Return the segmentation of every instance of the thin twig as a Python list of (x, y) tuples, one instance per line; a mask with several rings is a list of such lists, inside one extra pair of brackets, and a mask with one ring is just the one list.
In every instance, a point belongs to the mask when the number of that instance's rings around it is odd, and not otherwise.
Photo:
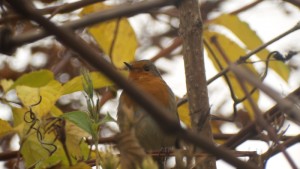
[(292, 4), (298, 7), (300, 7), (300, 1), (298, 0), (282, 0), (284, 1)]
[(256, 86), (270, 97), (279, 104), (279, 106), (290, 118), (295, 120), (296, 123), (300, 124), (300, 116), (299, 111), (298, 102), (296, 98), (291, 96), (290, 99), (283, 99), (279, 93), (261, 82), (255, 78), (253, 78), (253, 76), (251, 72), (245, 69), (241, 69), (236, 67), (233, 63), (232, 65), (231, 63), (230, 68), (233, 72), (234, 71), (237, 76), (243, 76), (243, 78), (253, 85), (255, 85)]
[[(272, 148), (268, 150), (268, 151), (263, 154), (262, 155), (262, 159), (267, 160), (271, 157), (281, 152), (280, 147), (277, 146), (277, 147)], [(296, 135), (298, 136), (295, 136), (291, 138), (290, 138), (283, 143), (281, 144), (284, 145), (285, 147), (289, 147), (295, 144), (300, 142), (300, 135)]]
[[(242, 63), (246, 61), (248, 59), (253, 55), (259, 52), (264, 49), (268, 46), (275, 42), (299, 29), (300, 29), (300, 23), (299, 21), (296, 25), (288, 30), (281, 34), (269, 41), (253, 50), (246, 55), (242, 57), (239, 57), (241, 58), (234, 63)], [(207, 81), (207, 85), (211, 84), (214, 81), (222, 76), (229, 71), (229, 67), (227, 67), (225, 68), (214, 76), (208, 80)], [(177, 102), (177, 106), (179, 106), (187, 102), (187, 98), (185, 97), (179, 100), (181, 101), (178, 104)]]
[[(253, 122), (251, 122), (235, 135), (228, 139), (222, 146), (231, 148), (232, 149), (236, 148), (239, 145), (248, 139), (253, 137), (257, 135), (256, 124)], [(264, 117), (270, 122), (274, 121), (278, 116), (282, 115), (282, 112), (278, 103), (266, 112), (264, 113)], [(285, 98), (286, 99), (296, 96), (298, 99), (300, 96), (300, 88), (298, 88)]]
[[(110, 48), (109, 52), (109, 56), (112, 61), (113, 59), (113, 53), (116, 41), (118, 37), (118, 33), (120, 25), (121, 17), (120, 17), (115, 21), (116, 23), (116, 27), (115, 25), (114, 33)], [(112, 63), (114, 63), (113, 61)]]
[(181, 39), (178, 37), (176, 37), (173, 41), (173, 43), (169, 46), (168, 47), (161, 50), (160, 51), (160, 52), (151, 58), (151, 61), (154, 62), (160, 58), (165, 56), (169, 54), (176, 49), (182, 44), (182, 39)]
[(230, 13), (231, 14), (236, 15), (249, 9), (253, 7), (262, 2), (264, 1), (262, 0), (257, 0), (253, 2), (245, 6), (244, 6), (241, 8)]
[[(234, 112), (233, 114), (233, 118), (228, 120), (233, 121), (234, 121), (236, 117), (237, 111), (236, 104), (234, 104), (238, 102), (238, 99), (235, 94), (230, 80), (229, 81), (229, 76), (228, 78), (227, 73), (226, 73), (223, 75), (226, 83), (229, 88), (230, 93), (231, 97), (234, 102), (233, 107)], [(218, 58), (215, 53), (206, 41), (207, 40), (203, 40), (207, 50), (208, 50), (209, 54), (210, 52), (216, 62), (219, 68), (219, 70), (223, 70), (224, 69)], [(216, 48), (217, 48), (219, 53), (224, 57), (222, 58), (227, 58), (224, 53), (219, 44), (217, 41), (216, 37), (211, 39), (212, 43), (214, 43)]]
[[(91, 4), (104, 1), (105, 0), (85, 0), (83, 1), (79, 1), (71, 3), (67, 3), (57, 6), (45, 7), (47, 8), (40, 9), (40, 12), (45, 15), (46, 14), (51, 14), (53, 15), (59, 13), (67, 13), (84, 7)], [(4, 24), (5, 22), (9, 22), (14, 21), (17, 19), (21, 19), (19, 18), (23, 17), (17, 14), (12, 14), (8, 15), (4, 16), (6, 17), (0, 18), (0, 24)]]
[[(250, 95), (245, 84), (243, 77), (245, 77), (244, 74), (240, 72), (238, 73), (235, 71), (239, 71), (243, 69), (241, 68), (239, 68), (235, 65), (234, 64), (230, 64), (230, 67), (237, 77), (237, 81), (238, 80), (241, 87), (244, 92), (248, 97), (248, 100), (255, 114), (255, 118), (257, 122), (260, 126), (261, 127), (267, 131), (271, 139), (279, 146), (285, 157), (293, 169), (297, 169), (297, 167), (293, 160), (291, 159), (290, 155), (286, 152), (286, 148), (281, 144), (280, 145), (279, 140), (276, 134), (276, 132), (274, 128), (267, 123), (262, 114), (262, 113), (255, 102)], [(256, 76), (252, 75), (252, 79), (255, 79), (255, 77)]]
[[(67, 23), (62, 26), (66, 29), (70, 29), (74, 30), (80, 28), (88, 26), (91, 26), (97, 23), (120, 17), (133, 16), (131, 15), (137, 14), (141, 12), (147, 12), (153, 9), (173, 4), (175, 0), (155, 0), (153, 1), (144, 1), (125, 6), (123, 5), (119, 5), (109, 9), (107, 9), (87, 15), (84, 16), (80, 19), (73, 21)], [(10, 45), (13, 46), (20, 46), (27, 43), (30, 43), (48, 36), (50, 35), (49, 33), (41, 29), (39, 29), (27, 33), (22, 35), (18, 35), (11, 38)]]

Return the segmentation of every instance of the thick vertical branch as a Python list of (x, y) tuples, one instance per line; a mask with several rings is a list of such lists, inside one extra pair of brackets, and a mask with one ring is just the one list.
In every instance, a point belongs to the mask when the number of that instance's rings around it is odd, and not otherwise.
[[(200, 13), (199, 5), (197, 0), (182, 0), (179, 5), (180, 17), (180, 34), (183, 41), (183, 51), (185, 67), (186, 77), (187, 92), (188, 96), (190, 113), (192, 124), (193, 129), (201, 135), (209, 139), (213, 142), (211, 129), (209, 123), (209, 105), (205, 72), (203, 52), (202, 29), (203, 24)], [(216, 161), (214, 157), (204, 157), (206, 158), (197, 159), (197, 168), (201, 168), (205, 169), (209, 168), (211, 169), (216, 167), (215, 163)]]

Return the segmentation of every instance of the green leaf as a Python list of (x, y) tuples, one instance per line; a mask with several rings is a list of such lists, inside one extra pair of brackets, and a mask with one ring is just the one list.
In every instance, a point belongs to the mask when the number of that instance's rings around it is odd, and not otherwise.
[[(246, 46), (249, 50), (253, 50), (262, 45), (264, 43), (263, 42), (260, 38), (256, 33), (256, 32), (251, 29), (249, 25), (245, 22), (240, 20), (236, 15), (224, 14), (211, 21), (210, 23), (215, 24), (221, 25), (227, 28), (237, 36)], [(287, 82), (290, 74), (289, 67), (282, 62), (278, 61), (273, 61), (275, 62), (270, 62), (270, 68), (271, 68)], [(264, 49), (256, 54), (260, 59), (265, 60), (270, 52), (266, 49)]]
[[(82, 75), (81, 75), (72, 79), (65, 84), (63, 86), (62, 94), (65, 95), (65, 94), (69, 94), (74, 92), (83, 90), (82, 81)], [(110, 80), (105, 76), (99, 72), (92, 72), (90, 73), (91, 79), (93, 83), (94, 88), (96, 89), (104, 87), (113, 85), (112, 81)]]
[(87, 69), (83, 68), (82, 67), (81, 74), (83, 78), (82, 79), (82, 83), (84, 91), (88, 96), (89, 98), (93, 98), (94, 94), (94, 91), (93, 82), (92, 82), (90, 73)]
[(109, 114), (111, 113), (107, 113), (104, 118), (100, 121), (99, 125), (101, 125), (108, 122), (116, 122), (116, 120)]
[[(123, 62), (130, 62), (134, 60), (135, 53), (138, 45), (137, 40), (135, 33), (128, 20), (124, 17), (120, 19), (121, 20), (116, 19), (100, 23), (100, 24), (90, 27), (88, 30), (94, 38), (98, 44), (101, 49), (103, 50), (106, 55), (110, 55), (112, 53), (111, 59), (113, 64), (117, 67), (122, 67), (124, 66)], [(86, 15), (94, 12), (103, 10), (111, 8), (103, 3), (98, 3), (86, 7), (82, 10), (81, 15)], [(111, 53), (112, 44), (113, 45), (113, 49)]]
[(62, 117), (70, 121), (71, 122), (72, 122), (79, 127), (90, 134), (93, 134), (94, 132), (92, 128), (92, 122), (86, 112), (78, 111), (74, 111), (72, 112), (65, 113), (60, 117)]
[(48, 70), (39, 70), (41, 71), (36, 71), (28, 73), (23, 75), (15, 81), (15, 83), (8, 89), (10, 90), (15, 88), (15, 87), (20, 85), (32, 87), (40, 87), (44, 86), (50, 82), (50, 81), (54, 80), (54, 76), (52, 72)]

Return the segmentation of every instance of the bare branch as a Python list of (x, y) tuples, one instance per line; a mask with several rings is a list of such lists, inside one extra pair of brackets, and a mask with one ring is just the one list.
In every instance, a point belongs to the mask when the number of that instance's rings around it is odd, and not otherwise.
[[(269, 124), (268, 123), (264, 118), (261, 111), (260, 110), (254, 100), (250, 95), (249, 91), (247, 90), (245, 82), (243, 78), (244, 76), (245, 78), (245, 72), (236, 73), (236, 71), (233, 71), (236, 76), (237, 74), (237, 79), (241, 87), (245, 94), (246, 95), (248, 96), (248, 100), (255, 114), (255, 119), (260, 128), (267, 130), (269, 136), (278, 146), (283, 153), (285, 157), (293, 169), (296, 169), (297, 167), (295, 163), (291, 158), (290, 155), (286, 152), (286, 148), (284, 146), (279, 143), (279, 140), (276, 134), (276, 132), (274, 128)], [(234, 70), (240, 69), (241, 71), (242, 69), (243, 68), (239, 68), (233, 64), (230, 64), (230, 67), (235, 67)], [(256, 79), (257, 78), (253, 75), (252, 74), (252, 79)]]
[[(60, 27), (64, 27), (66, 29), (73, 29), (73, 30), (84, 27), (93, 25), (94, 24), (112, 19), (120, 17), (128, 17), (141, 12), (146, 12), (156, 8), (171, 5), (176, 0), (155, 0), (153, 1), (144, 1), (125, 6), (124, 5), (120, 5), (109, 9), (104, 10), (100, 12), (96, 12), (85, 16), (78, 20), (73, 21), (65, 24)], [(23, 45), (23, 44), (30, 43), (43, 38), (49, 36), (49, 33), (41, 29), (38, 29), (28, 33), (11, 37), (10, 41), (8, 42), (7, 46), (9, 46), (12, 48)]]
[[(235, 135), (228, 139), (222, 146), (228, 147), (230, 148), (234, 148), (236, 147), (247, 140), (257, 135), (258, 133), (257, 129), (256, 128), (256, 124), (253, 122), (252, 122), (246, 126), (240, 131)], [(270, 122), (274, 121), (274, 119), (275, 119), (283, 113), (280, 110), (279, 104), (277, 104), (274, 106), (265, 113), (264, 112), (264, 117)], [(298, 88), (288, 96), (285, 99), (296, 96), (298, 99), (300, 96), (300, 88)]]
[(270, 97), (279, 104), (279, 106), (285, 114), (286, 113), (292, 120), (293, 118), (296, 123), (300, 124), (300, 116), (299, 111), (300, 111), (298, 103), (299, 103), (298, 99), (295, 99), (297, 98), (292, 96), (288, 99), (283, 99), (279, 93), (261, 82), (257, 79), (253, 77), (255, 77), (249, 70), (238, 68), (235, 64), (231, 64), (229, 68), (239, 77), (243, 77), (243, 78), (253, 85), (256, 86)]

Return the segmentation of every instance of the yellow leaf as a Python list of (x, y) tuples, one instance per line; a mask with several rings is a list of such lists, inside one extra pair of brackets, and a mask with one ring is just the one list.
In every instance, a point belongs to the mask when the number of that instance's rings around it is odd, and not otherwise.
[(189, 111), (189, 107), (188, 103), (186, 103), (182, 104), (181, 106), (179, 106), (177, 110), (178, 110), (179, 117), (182, 122), (189, 127), (191, 127), (191, 121)]
[(67, 166), (62, 165), (61, 162), (61, 158), (57, 156), (51, 156), (45, 160), (39, 162), (35, 167), (35, 169), (65, 169)]
[(66, 142), (67, 148), (71, 156), (75, 158), (75, 159), (82, 160), (87, 158), (89, 153), (89, 149), (87, 144), (83, 139), (83, 137), (88, 137), (89, 135), (89, 134), (74, 124), (68, 121), (65, 122), (67, 122), (65, 128), (66, 126)]
[[(24, 116), (28, 109), (24, 108), (13, 108), (13, 116), (15, 125), (14, 129), (17, 130), (21, 139), (21, 153), (25, 161), (26, 168), (33, 166), (38, 169), (51, 168), (62, 168), (62, 169), (66, 168), (69, 164), (67, 159), (66, 154), (60, 141), (57, 140), (53, 142), (57, 133), (50, 129), (45, 133), (45, 127), (49, 127), (54, 124), (48, 123), (47, 122), (47, 126), (43, 126), (44, 122), (43, 120), (37, 121), (33, 127), (32, 124), (34, 123), (24, 121)], [(46, 150), (46, 148), (51, 151), (55, 150), (56, 146), (56, 150), (50, 157), (49, 151)], [(37, 129), (40, 132), (37, 135)]]
[(28, 73), (24, 74), (19, 78), (15, 81), (15, 82), (8, 90), (12, 89), (19, 85), (22, 85), (32, 87), (40, 87), (44, 86), (50, 82), (50, 81), (54, 80), (54, 77), (53, 72), (52, 72), (48, 70), (38, 70), (40, 71), (35, 71)]
[(48, 151), (42, 147), (40, 143), (37, 139), (35, 134), (32, 134), (31, 136), (25, 139), (21, 148), (21, 153), (24, 159), (26, 168), (28, 168), (34, 165), (40, 161), (47, 159), (47, 158), (49, 155)]
[[(83, 84), (82, 80), (82, 76), (81, 75), (72, 79), (65, 84), (64, 85), (63, 84), (62, 95), (69, 94), (74, 92), (83, 90), (83, 88), (82, 84)], [(105, 76), (102, 73), (98, 72), (91, 72), (90, 74), (92, 82), (93, 80), (93, 85), (95, 89), (96, 89), (104, 87), (113, 85), (112, 81), (111, 81)]]
[(117, 169), (120, 163), (119, 158), (120, 157), (116, 155), (111, 148), (107, 148), (105, 152), (101, 152), (99, 153), (100, 155), (100, 161), (101, 159), (100, 163), (102, 168), (105, 169)]
[(51, 115), (55, 117), (58, 117), (62, 115), (63, 113), (57, 106), (53, 106), (51, 110)]
[[(21, 153), (25, 161), (26, 168), (30, 168), (29, 167), (34, 165), (36, 169), (41, 169), (55, 167), (66, 168), (69, 164), (68, 160), (67, 159), (66, 154), (61, 143), (57, 139), (54, 143), (53, 141), (55, 137), (55, 136), (53, 132), (48, 133), (44, 133), (43, 129), (39, 128), (40, 133), (42, 136), (42, 141), (37, 138), (36, 130), (31, 130), (31, 133), (25, 138), (22, 146), (21, 147)], [(49, 151), (55, 151), (50, 156)]]
[[(224, 14), (211, 21), (210, 23), (217, 24), (221, 25), (227, 28), (237, 36), (246, 46), (249, 50), (253, 50), (262, 45), (264, 43), (263, 42), (256, 33), (256, 32), (251, 29), (249, 25), (245, 22), (240, 20), (236, 15)], [(275, 62), (270, 62), (270, 68), (271, 68), (286, 81), (288, 81), (289, 76), (290, 72), (288, 66), (283, 63), (284, 62), (278, 61), (273, 61)], [(259, 52), (256, 54), (260, 59), (265, 60), (270, 52), (266, 49), (263, 49), (263, 50)]]
[(12, 85), (14, 84), (13, 80), (2, 79), (0, 82), (0, 86), (2, 86), (4, 92), (7, 92)]
[(45, 86), (39, 88), (35, 88), (26, 86), (17, 86), (16, 88), (17, 94), (20, 99), (24, 105), (28, 108), (32, 107), (32, 111), (36, 114), (39, 119), (48, 113), (52, 108), (57, 100), (61, 95), (61, 91), (62, 87), (60, 83), (54, 80), (50, 82)]
[[(113, 64), (117, 67), (124, 67), (123, 62), (130, 62), (134, 60), (135, 52), (137, 48), (137, 39), (135, 33), (128, 20), (124, 17), (120, 19), (116, 19), (104, 22), (89, 28), (88, 30), (94, 38), (100, 47), (106, 55), (110, 55)], [(81, 16), (92, 13), (98, 11), (99, 11), (111, 8), (102, 3), (98, 3), (86, 7), (81, 11)], [(114, 46), (111, 53), (112, 44)]]
[(8, 122), (9, 121), (7, 121), (0, 119), (0, 129), (1, 127), (0, 134), (0, 138), (1, 138), (6, 135), (14, 131), (14, 130), (10, 125)]
[[(208, 56), (212, 61), (217, 70), (221, 71), (220, 64), (224, 69), (224, 67), (228, 67), (228, 62), (232, 62), (236, 61), (239, 57), (245, 55), (246, 51), (239, 46), (234, 42), (229, 39), (225, 36), (221, 34), (215, 32), (205, 31), (204, 36), (206, 46), (205, 46), (208, 52)], [(244, 98), (245, 96), (244, 92), (241, 88), (240, 85), (235, 76), (232, 72), (228, 72), (227, 75), (232, 86), (232, 90), (234, 91), (234, 95), (239, 99)], [(245, 108), (249, 113), (250, 116), (253, 120), (254, 116), (254, 113), (247, 99), (243, 103), (243, 104)], [(242, 67), (246, 67), (250, 70), (255, 74), (257, 75), (257, 78), (259, 78), (257, 71), (255, 69), (252, 64), (243, 64)], [(257, 102), (259, 97), (259, 92), (257, 91), (250, 96), (255, 100), (253, 101)], [(220, 44), (218, 45), (223, 49), (221, 49), (225, 56), (223, 56), (217, 47), (216, 48), (216, 43)], [(253, 89), (253, 86), (247, 83), (246, 85), (249, 92)], [(216, 41), (215, 43), (212, 40)]]
[(26, 123), (25, 124), (24, 118), (24, 114), (29, 110), (25, 108), (12, 108), (13, 116), (13, 122), (15, 131), (18, 133), (20, 138), (22, 139), (24, 136), (24, 135), (28, 130), (30, 124)]
[(69, 169), (91, 169), (91, 167), (87, 164), (83, 162), (79, 162), (81, 163), (78, 163), (70, 167)]

